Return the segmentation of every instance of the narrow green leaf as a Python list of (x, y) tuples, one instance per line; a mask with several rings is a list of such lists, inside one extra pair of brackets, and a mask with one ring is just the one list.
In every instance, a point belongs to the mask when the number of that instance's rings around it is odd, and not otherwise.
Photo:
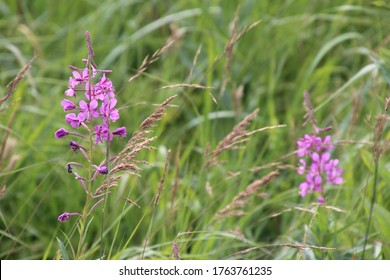
[(56, 238), (59, 244), (60, 250), (63, 260), (69, 260), (69, 258), (65, 247), (61, 240), (57, 237)]
[(354, 39), (359, 39), (363, 37), (358, 33), (352, 32), (351, 32), (349, 33), (342, 34), (334, 38), (323, 46), (317, 54), (309, 68), (308, 72), (306, 73), (310, 74), (313, 72), (315, 68), (324, 56), (333, 48), (344, 41)]
[(82, 238), (82, 244), (84, 244), (85, 239), (87, 235), (88, 230), (90, 225), (93, 220), (93, 216), (87, 224), (86, 228), (84, 232), (84, 234)]
[(335, 98), (339, 95), (350, 85), (354, 82), (359, 79), (363, 76), (376, 70), (379, 67), (374, 63), (367, 65), (364, 67), (350, 79), (341, 87), (334, 93), (328, 98), (318, 106), (315, 109), (316, 112), (318, 110), (327, 104), (330, 101)]

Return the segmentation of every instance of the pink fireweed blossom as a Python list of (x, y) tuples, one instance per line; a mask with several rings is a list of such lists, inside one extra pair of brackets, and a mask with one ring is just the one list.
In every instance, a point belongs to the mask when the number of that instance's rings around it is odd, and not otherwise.
[(299, 147), (297, 154), (300, 157), (302, 157), (309, 154), (312, 150), (316, 150), (318, 151), (320, 150), (322, 145), (322, 141), (320, 137), (313, 135), (305, 135), (305, 136), (297, 141), (298, 149)]
[[(334, 149), (331, 140), (331, 136), (325, 136), (324, 140), (321, 137), (313, 135), (306, 135), (297, 141), (298, 150), (297, 154), (301, 159), (299, 160), (300, 164), (297, 171), (301, 175), (306, 174), (306, 180), (299, 185), (299, 194), (303, 197), (310, 193), (319, 193), (318, 201), (321, 205), (326, 201), (323, 194), (324, 190), (324, 184), (329, 183), (337, 186), (343, 182), (342, 176), (342, 169), (338, 167), (339, 159), (332, 159), (329, 151)], [(302, 158), (306, 156), (306, 160)]]
[(91, 122), (92, 120), (92, 118), (98, 118), (99, 116), (98, 109), (98, 103), (96, 100), (92, 100), (89, 104), (83, 100), (82, 99), (79, 103), (80, 108), (80, 112), (78, 115), (78, 119), (82, 122), (88, 120), (86, 121)]
[(104, 162), (99, 165), (100, 166), (94, 165), (93, 166), (96, 170), (93, 176), (93, 180), (94, 179), (100, 174), (101, 175), (106, 175), (108, 174), (108, 170), (105, 164), (105, 160)]
[(85, 148), (77, 143), (77, 142), (70, 140), (70, 142), (69, 147), (74, 151), (80, 150), (81, 149), (85, 150)]
[(68, 221), (70, 217), (75, 215), (82, 216), (81, 214), (76, 212), (72, 213), (65, 212), (58, 217), (58, 221), (63, 223)]
[(78, 86), (78, 82), (72, 77), (70, 77), (69, 80), (68, 84), (68, 88), (65, 92), (65, 95), (68, 96), (72, 96), (76, 97), (76, 93), (75, 95), (77, 84)]
[(119, 119), (119, 113), (117, 109), (115, 109), (115, 108), (117, 101), (115, 98), (111, 99), (110, 100), (107, 96), (104, 100), (102, 105), (100, 109), (100, 113), (105, 123), (109, 122), (108, 121), (107, 119), (109, 118), (111, 122), (114, 122)]
[(338, 185), (343, 183), (343, 178), (341, 177), (342, 173), (342, 169), (338, 167), (337, 166), (339, 162), (338, 158), (327, 162), (324, 167), (327, 177), (327, 181), (335, 185)]
[(97, 99), (104, 100), (104, 97), (109, 96), (107, 97), (113, 98), (115, 97), (114, 88), (112, 82), (106, 76), (104, 72), (103, 75), (99, 80), (98, 82), (94, 87), (94, 97)]
[(85, 83), (87, 83), (89, 79), (89, 72), (88, 68), (85, 68), (78, 71), (73, 71), (72, 73), (74, 81), (73, 84), (76, 85), (85, 85)]
[(59, 129), (55, 132), (55, 138), (62, 138), (70, 134), (68, 131), (63, 128)]
[(70, 140), (70, 142), (69, 147), (70, 147), (72, 151), (77, 152), (77, 151), (81, 151), (81, 152), (88, 161), (89, 161), (89, 158), (86, 152), (86, 148), (77, 143), (77, 142)]
[(124, 127), (119, 127), (121, 128), (116, 128), (118, 129), (114, 130), (112, 134), (115, 135), (117, 135), (122, 138), (126, 137), (126, 128)]
[(321, 176), (312, 173), (308, 173), (306, 176), (306, 181), (300, 184), (299, 189), (300, 187), (300, 194), (302, 197), (306, 196), (308, 192), (313, 192), (317, 191), (320, 192), (322, 191), (322, 185), (321, 187), (322, 180)]
[(76, 115), (75, 113), (69, 113), (71, 114), (67, 114), (65, 119), (67, 123), (71, 125), (74, 128), (78, 128), (81, 124), (80, 120), (79, 119)]
[(62, 129), (58, 129), (54, 134), (56, 139), (57, 138), (61, 138), (65, 137), (69, 135), (73, 135), (79, 137), (84, 138), (86, 137), (82, 135), (74, 132), (70, 132), (64, 129), (65, 128), (60, 128)]
[(76, 107), (73, 102), (67, 99), (64, 99), (61, 103), (62, 108), (63, 106), (64, 111), (70, 111), (75, 109)]
[(96, 143), (107, 141), (112, 141), (113, 136), (111, 132), (109, 130), (107, 125), (98, 125), (94, 127), (94, 129), (95, 139)]

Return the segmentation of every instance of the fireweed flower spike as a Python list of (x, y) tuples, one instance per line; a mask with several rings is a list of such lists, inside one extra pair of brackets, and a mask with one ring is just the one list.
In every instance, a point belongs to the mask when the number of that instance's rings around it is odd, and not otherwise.
[(339, 159), (331, 159), (331, 155), (330, 153), (334, 148), (331, 140), (331, 136), (327, 135), (322, 138), (318, 134), (322, 132), (329, 131), (330, 127), (323, 129), (318, 128), (314, 116), (314, 111), (311, 106), (308, 92), (305, 92), (305, 99), (304, 103), (308, 118), (311, 122), (313, 127), (314, 133), (309, 135), (305, 135), (297, 141), (298, 150), (297, 151), (297, 155), (300, 159), (300, 164), (297, 171), (299, 175), (305, 175), (305, 181), (299, 185), (299, 194), (303, 197), (310, 193), (320, 193), (317, 199), (320, 204), (325, 203), (324, 192), (324, 185), (327, 183), (335, 185), (339, 185), (343, 183), (342, 173), (342, 169), (338, 167)]
[(81, 61), (85, 64), (82, 68), (74, 66), (69, 66), (72, 72), (69, 78), (67, 88), (64, 93), (65, 97), (60, 103), (65, 113), (65, 122), (73, 129), (78, 131), (76, 132), (67, 131), (64, 127), (59, 129), (54, 133), (55, 138), (61, 138), (73, 136), (80, 137), (83, 141), (90, 140), (88, 144), (84, 142), (77, 142), (69, 138), (69, 146), (71, 150), (82, 153), (85, 159), (81, 159), (85, 164), (70, 161), (67, 165), (67, 172), (72, 173), (77, 181), (81, 184), (87, 195), (85, 207), (82, 213), (71, 213), (65, 212), (58, 217), (58, 221), (63, 222), (68, 221), (71, 216), (76, 215), (81, 216), (82, 222), (85, 223), (86, 218), (104, 199), (97, 201), (92, 208), (88, 209), (92, 202), (96, 197), (92, 188), (93, 181), (100, 176), (108, 176), (109, 172), (109, 166), (105, 164), (94, 165), (95, 150), (98, 144), (107, 144), (114, 139), (114, 137), (122, 138), (126, 137), (126, 127), (114, 128), (111, 123), (118, 121), (121, 117), (117, 108), (116, 110), (117, 101), (115, 89), (111, 80), (107, 77), (111, 70), (99, 70), (94, 61), (94, 53), (89, 33), (86, 32), (88, 54), (88, 58)]

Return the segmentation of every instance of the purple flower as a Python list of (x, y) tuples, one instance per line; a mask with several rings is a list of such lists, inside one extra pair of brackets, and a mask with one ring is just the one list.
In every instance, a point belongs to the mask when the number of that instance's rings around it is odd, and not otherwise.
[(81, 216), (81, 214), (79, 213), (71, 213), (65, 212), (58, 217), (58, 221), (64, 223), (62, 222), (67, 222), (71, 216), (77, 215)]
[(71, 140), (69, 146), (73, 151), (78, 152), (76, 151), (81, 151), (81, 152), (88, 161), (89, 159), (89, 158), (86, 152), (85, 153), (86, 148), (80, 145), (76, 142)]
[(308, 173), (306, 176), (306, 181), (300, 184), (299, 188), (300, 190), (300, 192), (299, 192), (302, 197), (306, 196), (308, 192), (321, 192), (322, 190), (322, 185), (321, 187), (322, 180), (321, 176), (312, 173)]
[(98, 172), (103, 175), (108, 174), (108, 171), (107, 167), (103, 166), (102, 166), (98, 168)]
[(74, 151), (76, 151), (82, 148), (84, 148), (78, 144), (78, 143), (71, 140), (70, 141), (69, 147)]
[(75, 107), (74, 103), (67, 99), (64, 99), (61, 103), (61, 105), (64, 109), (64, 111), (70, 111), (76, 108), (76, 105)]
[(300, 157), (302, 157), (311, 153), (311, 151), (315, 150), (319, 151), (321, 150), (322, 142), (321, 138), (313, 135), (305, 135), (305, 136), (297, 141), (298, 149), (297, 155)]
[(67, 167), (67, 171), (68, 173), (72, 173), (73, 171), (73, 167), (72, 169), (71, 164), (68, 164)]
[(113, 135), (117, 135), (121, 137), (122, 138), (126, 137), (126, 129), (125, 127), (121, 127), (116, 129), (112, 132)]
[(55, 138), (62, 138), (70, 134), (69, 133), (68, 131), (67, 131), (63, 128), (59, 129), (55, 132)]
[[(88, 68), (86, 68), (80, 71), (73, 71), (72, 73), (73, 77), (70, 77), (69, 80), (68, 84), (68, 88), (65, 92), (65, 95), (68, 96), (76, 96), (76, 87), (79, 85), (85, 84), (88, 80), (89, 79)], [(71, 69), (77, 69), (76, 67), (70, 66)]]
[(105, 161), (103, 162), (98, 166), (96, 165), (92, 165), (96, 170), (93, 176), (92, 180), (94, 180), (97, 176), (99, 174), (104, 175), (108, 174), (108, 170), (106, 166), (105, 165)]
[(62, 214), (58, 217), (58, 221), (61, 222), (67, 222), (70, 217), (70, 213), (66, 212)]
[(338, 185), (343, 183), (343, 178), (341, 177), (342, 173), (342, 169), (338, 167), (337, 166), (339, 162), (338, 158), (333, 160), (331, 160), (327, 163), (326, 163), (324, 168), (327, 176), (327, 182), (329, 182), (335, 185)]
[(326, 152), (320, 155), (319, 155), (315, 152), (314, 152), (311, 157), (312, 157), (312, 163), (310, 168), (311, 172), (318, 174), (320, 174), (323, 172), (325, 164), (329, 161), (330, 157), (330, 154)]
[(331, 142), (331, 137), (327, 136), (323, 139), (320, 137), (312, 135), (306, 135), (297, 141), (298, 149), (297, 156), (302, 157), (307, 156), (307, 160), (301, 158), (299, 161), (300, 165), (297, 171), (301, 175), (306, 174), (306, 180), (299, 185), (299, 194), (303, 197), (310, 193), (314, 193), (316, 192), (321, 194), (318, 198), (318, 203), (322, 204), (326, 201), (323, 195), (323, 185), (326, 183), (330, 183), (336, 185), (343, 183), (342, 174), (342, 170), (337, 166), (339, 162), (337, 159), (331, 159), (331, 155), (328, 151), (332, 150), (334, 147)]
[(65, 95), (68, 96), (76, 96), (75, 91), (76, 91), (76, 87), (78, 84), (78, 82), (72, 77), (70, 77), (69, 80), (68, 84), (68, 88), (65, 92)]
[(98, 118), (99, 116), (99, 114), (97, 110), (98, 106), (98, 102), (96, 100), (92, 100), (89, 104), (83, 100), (82, 99), (79, 103), (80, 108), (80, 112), (78, 115), (78, 119), (83, 122), (86, 120), (90, 122), (92, 119), (93, 118)]
[[(114, 88), (112, 83), (111, 80), (108, 79), (104, 73), (103, 76), (99, 79), (98, 83), (94, 86), (93, 95), (92, 93), (93, 98), (103, 100), (107, 96), (113, 98), (115, 97)], [(89, 99), (89, 96), (86, 97)]]
[(79, 72), (78, 71), (74, 71), (72, 72), (74, 79), (77, 83), (78, 84), (82, 84), (88, 81), (89, 77), (89, 73), (88, 68), (85, 68)]
[(103, 144), (103, 141), (112, 141), (113, 136), (112, 134), (109, 130), (107, 126), (108, 125), (98, 125), (94, 127), (94, 134), (96, 135), (95, 139), (96, 143), (102, 142)]
[(107, 97), (105, 97), (105, 98), (102, 105), (100, 109), (100, 113), (105, 123), (107, 123), (107, 118), (108, 118), (113, 122), (114, 122), (119, 119), (119, 113), (117, 109), (115, 109), (115, 104), (116, 106), (117, 100), (114, 98), (110, 99)]
[(78, 118), (75, 113), (69, 113), (71, 114), (67, 114), (65, 118), (66, 122), (72, 126), (74, 128), (78, 128), (81, 124), (80, 120)]

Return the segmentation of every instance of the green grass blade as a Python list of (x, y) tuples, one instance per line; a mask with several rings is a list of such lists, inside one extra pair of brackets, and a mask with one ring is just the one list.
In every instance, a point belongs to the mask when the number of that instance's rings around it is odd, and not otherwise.
[(69, 257), (65, 247), (62, 241), (57, 237), (56, 238), (60, 248), (60, 250), (63, 260), (69, 260)]

